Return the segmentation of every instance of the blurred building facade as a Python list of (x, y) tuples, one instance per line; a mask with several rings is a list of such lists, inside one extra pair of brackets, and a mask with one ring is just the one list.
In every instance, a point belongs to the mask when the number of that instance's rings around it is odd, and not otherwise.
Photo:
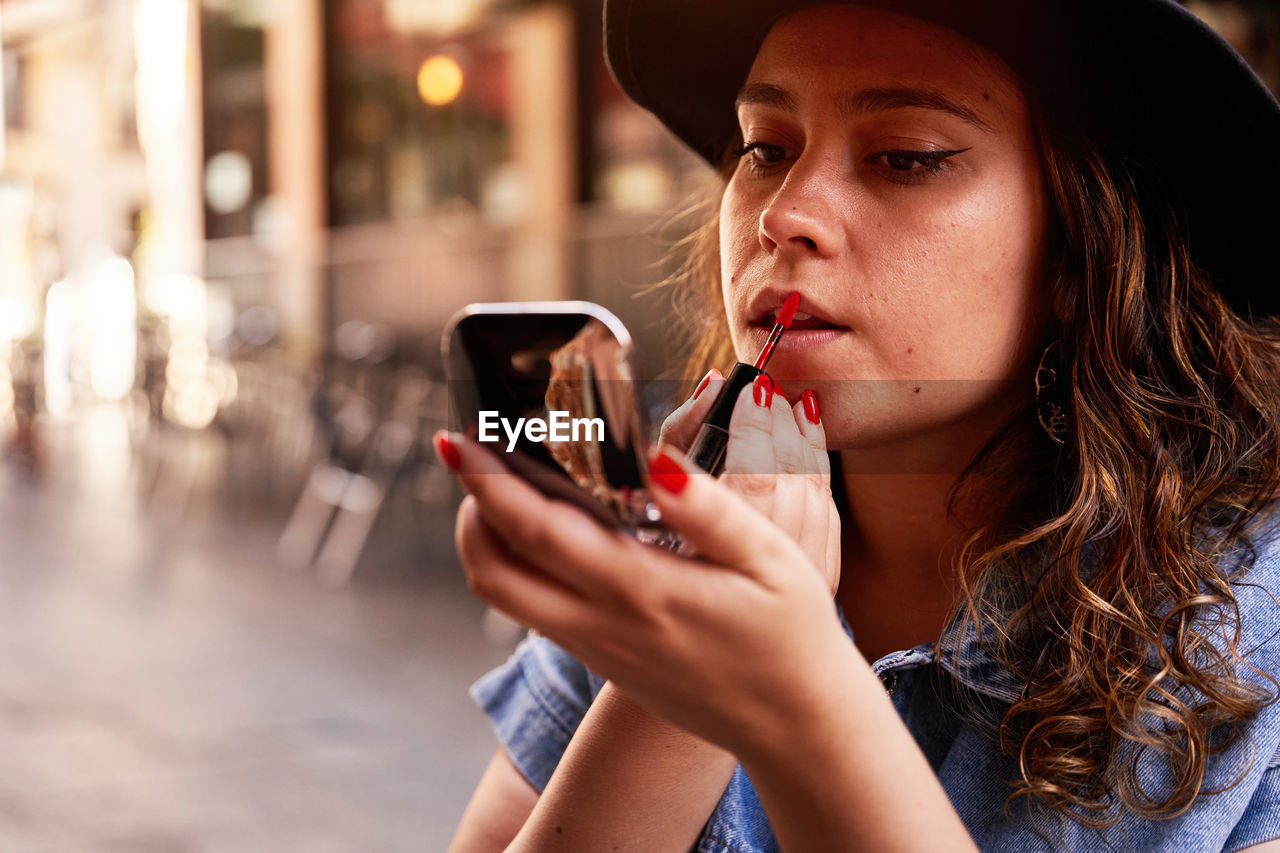
[[(118, 399), (156, 370), (168, 374), (175, 350), (182, 356), (187, 387), (165, 398), (185, 424), (205, 423), (229, 397), (224, 366), (246, 347), (271, 347), (304, 364), (335, 350), (339, 329), (351, 321), (377, 327), (371, 335), (430, 363), (444, 319), (466, 301), (495, 299), (589, 298), (611, 306), (644, 339), (654, 327), (660, 297), (636, 298), (636, 291), (664, 278), (664, 258), (679, 230), (660, 236), (661, 224), (698, 194), (710, 177), (705, 167), (617, 91), (600, 56), (600, 0), (0, 0), (5, 130), (0, 151), (0, 355), (25, 352), (39, 362), (48, 409), (68, 412), (80, 399)], [(1280, 84), (1280, 12), (1272, 0), (1190, 0), (1189, 5), (1223, 32), (1273, 86)]]
[(702, 168), (649, 118), (619, 97), (599, 57), (599, 3), (505, 0), (6, 0), (0, 4), (4, 54), (3, 232), (3, 299), (25, 306), (8, 338), (44, 337), (49, 290), (77, 320), (42, 343), (71, 348), (53, 368), (79, 382), (108, 348), (121, 349), (121, 364), (134, 356), (118, 329), (94, 351), (81, 321), (97, 322), (110, 287), (136, 293), (135, 305), (115, 312), (145, 331), (189, 306), (212, 343), (243, 331), (235, 325), (247, 309), (257, 308), (275, 343), (305, 359), (331, 348), (334, 330), (350, 319), (379, 323), (423, 347), (457, 306), (472, 299), (593, 297), (608, 301), (625, 284), (650, 283), (663, 248), (631, 239), (686, 197), (702, 178)]

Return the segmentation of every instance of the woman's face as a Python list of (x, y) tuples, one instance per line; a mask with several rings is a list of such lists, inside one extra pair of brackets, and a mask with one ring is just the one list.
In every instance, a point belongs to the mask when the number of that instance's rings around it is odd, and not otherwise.
[(789, 292), (801, 292), (800, 318), (784, 337), (768, 369), (790, 395), (816, 386), (831, 448), (866, 449), (891, 446), (933, 447), (923, 458), (936, 458), (940, 447), (969, 454), (1029, 399), (1032, 373), (1052, 306), (1043, 270), (1048, 216), (1040, 159), (1025, 98), (1003, 60), (963, 36), (916, 19), (869, 7), (842, 5), (813, 8), (782, 19), (767, 35), (738, 99), (738, 115), (745, 147), (722, 200), (720, 226), (723, 291), (735, 347), (741, 359), (752, 361), (765, 340), (774, 312)]

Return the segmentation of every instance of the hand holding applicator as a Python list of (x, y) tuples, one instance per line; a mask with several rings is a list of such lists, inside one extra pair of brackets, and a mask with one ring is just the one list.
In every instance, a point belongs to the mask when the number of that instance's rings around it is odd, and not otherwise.
[(728, 428), (740, 391), (763, 373), (782, 335), (791, 325), (799, 304), (800, 294), (794, 292), (789, 295), (780, 309), (774, 327), (753, 366), (742, 362), (736, 363), (716, 398), (688, 452), (689, 457), (701, 468), (714, 476), (721, 474), (729, 435)]

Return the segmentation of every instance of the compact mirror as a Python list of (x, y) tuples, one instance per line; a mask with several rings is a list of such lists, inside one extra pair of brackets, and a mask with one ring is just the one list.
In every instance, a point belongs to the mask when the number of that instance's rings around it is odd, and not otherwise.
[(448, 323), (442, 344), (453, 406), (451, 427), (482, 443), (511, 470), (547, 494), (577, 504), (607, 525), (630, 528), (647, 527), (658, 520), (644, 485), (646, 417), (635, 386), (635, 354), (630, 335), (623, 324), (608, 310), (589, 302), (542, 302), (534, 303), (479, 303), (466, 306)]

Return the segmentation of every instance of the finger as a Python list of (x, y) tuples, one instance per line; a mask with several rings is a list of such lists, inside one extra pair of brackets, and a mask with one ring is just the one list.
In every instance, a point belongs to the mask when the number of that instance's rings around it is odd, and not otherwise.
[[(561, 501), (551, 500), (522, 479), (508, 471), (500, 460), (476, 443), (455, 433), (436, 435), (437, 451), (446, 458), (444, 447), (452, 447), (453, 458), (451, 464), (462, 486), (475, 498), (478, 511), (505, 543), (507, 548), (563, 583), (589, 593), (599, 593), (613, 587), (626, 547), (637, 544), (621, 534), (603, 527), (580, 510)], [(561, 476), (548, 470), (547, 477)]]
[(794, 419), (800, 433), (808, 443), (815, 467), (827, 480), (828, 486), (831, 474), (824, 425), (821, 418), (820, 402), (814, 390), (806, 389), (802, 394), (799, 402), (794, 409)]
[(659, 446), (671, 445), (683, 451), (688, 449), (725, 383), (725, 379), (714, 367), (703, 378), (696, 387), (692, 395), (665, 420), (660, 431)]
[(793, 537), (820, 576), (826, 581), (839, 561), (839, 551), (831, 551), (833, 542), (832, 527), (834, 518), (838, 535), (838, 518), (828, 491), (815, 483), (818, 474), (803, 475), (780, 475), (782, 479), (792, 484), (794, 493), (790, 491), (778, 502), (787, 512), (776, 523), (789, 532), (794, 528)]
[(775, 469), (779, 474), (802, 474), (810, 472), (813, 466), (808, 442), (798, 427), (792, 405), (788, 399), (779, 394), (775, 394), (770, 409), (773, 420), (771, 431), (773, 444)]
[(478, 598), (521, 624), (541, 631), (562, 629), (571, 621), (570, 616), (579, 612), (584, 600), (575, 591), (510, 551), (499, 535), (484, 519), (475, 496), (467, 495), (459, 507), (455, 528), (455, 542), (470, 590)]
[(826, 450), (825, 435), (821, 422), (816, 395), (811, 390), (805, 390), (796, 404), (787, 411), (783, 419), (775, 424), (775, 446), (780, 474), (776, 501), (780, 510), (774, 514), (775, 522), (790, 532), (797, 532), (819, 512), (825, 517), (826, 505), (831, 501), (830, 480), (830, 462)]
[(805, 518), (800, 523), (804, 527), (803, 534), (798, 540), (815, 565), (825, 577), (831, 576), (838, 577), (840, 521), (832, 503), (830, 459), (827, 452), (825, 434), (821, 419), (818, 398), (812, 390), (806, 389), (793, 409), (792, 414), (798, 435), (805, 445), (807, 471), (801, 478), (805, 495), (788, 499), (789, 505), (804, 505)]
[(785, 407), (785, 402), (775, 396), (772, 383), (768, 376), (762, 374), (752, 383), (741, 390), (731, 418), (721, 481), (742, 496), (756, 510), (771, 517), (776, 485), (776, 467), (773, 432), (775, 423), (773, 408), (774, 402)]
[(771, 517), (775, 524), (809, 551), (815, 530), (812, 515), (814, 507), (811, 478), (819, 477), (807, 439), (798, 430), (792, 406), (783, 398), (775, 396), (771, 410), (773, 417), (773, 446), (775, 466), (773, 504)]
[(534, 522), (542, 512), (549, 511), (551, 501), (527, 482), (514, 474), (492, 453), (459, 434), (440, 431), (434, 436), (433, 443), (437, 452), (455, 474), (464, 489), (477, 498), (480, 511), (514, 550), (523, 551), (530, 545), (537, 545), (542, 526)]
[[(735, 491), (704, 473), (674, 449), (667, 449), (655, 457), (649, 467), (650, 491), (662, 514), (666, 524), (679, 533), (700, 557), (757, 577), (768, 567), (783, 561), (797, 562), (806, 558), (797, 545)], [(817, 581), (818, 574), (810, 571), (811, 576)]]
[[(830, 480), (830, 462), (826, 452), (825, 434), (821, 422), (816, 395), (810, 390), (805, 390), (796, 404), (786, 412), (784, 422), (775, 423), (775, 444), (780, 474), (776, 501), (780, 510), (774, 514), (775, 523), (797, 536), (816, 517), (825, 518), (826, 506), (831, 501)], [(812, 543), (814, 531), (807, 531), (806, 540)], [(817, 556), (825, 552), (824, 546), (815, 550)]]

